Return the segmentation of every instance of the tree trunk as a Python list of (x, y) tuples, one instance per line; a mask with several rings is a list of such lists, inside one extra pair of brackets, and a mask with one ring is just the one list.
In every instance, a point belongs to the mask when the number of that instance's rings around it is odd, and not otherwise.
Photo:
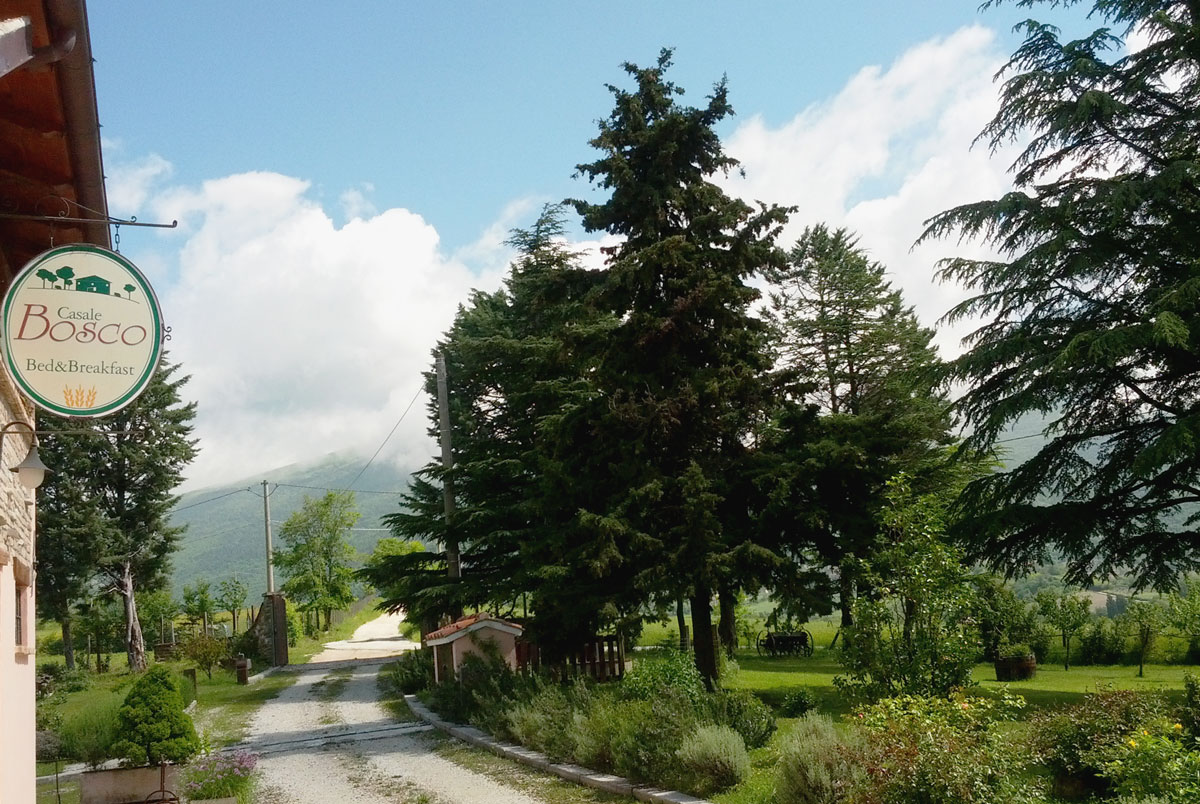
[(144, 639), (136, 607), (134, 580), (130, 563), (126, 562), (123, 566), (122, 573), (118, 589), (123, 601), (126, 624), (125, 640), (127, 653), (127, 663), (131, 672), (142, 672), (146, 670), (147, 665)]
[(61, 622), (61, 629), (63, 644), (65, 666), (68, 671), (73, 671), (75, 668), (75, 656), (74, 652), (71, 617), (67, 614)]
[(855, 583), (851, 574), (843, 567), (840, 572), (840, 578), (839, 582), (840, 588), (841, 627), (844, 629), (853, 626), (853, 606), (856, 595)]
[(687, 620), (684, 611), (684, 605), (683, 598), (681, 597), (676, 599), (676, 616), (679, 634), (679, 647), (681, 651), (686, 652), (690, 649), (690, 642), (688, 632)]
[(737, 600), (735, 590), (728, 588), (722, 588), (719, 593), (719, 609), (718, 632), (721, 645), (730, 659), (734, 656), (737, 643), (736, 624), (736, 608)]
[(703, 678), (707, 689), (713, 692), (718, 676), (717, 655), (711, 619), (711, 604), (709, 588), (702, 584), (698, 584), (695, 594), (690, 598), (692, 618), (692, 637), (694, 649), (694, 661)]
[(324, 631), (328, 632), (331, 628), (331, 621), (332, 609), (327, 608), (325, 611), (325, 624)]

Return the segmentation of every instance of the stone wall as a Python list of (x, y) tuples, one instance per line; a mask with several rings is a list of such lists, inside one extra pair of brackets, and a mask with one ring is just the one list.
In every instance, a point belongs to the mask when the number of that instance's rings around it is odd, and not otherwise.
[(270, 666), (283, 666), (289, 663), (287, 628), (286, 600), (282, 594), (264, 594), (262, 604), (250, 630), (255, 640), (259, 656)]
[[(32, 801), (36, 798), (34, 742), (35, 716), (35, 652), (34, 539), (35, 493), (24, 488), (9, 469), (24, 459), (30, 444), (28, 430), (15, 426), (5, 435), (0, 452), (0, 613), (0, 722), (5, 726), (0, 731), (0, 777), (3, 781), (2, 795), (5, 801)], [(34, 427), (34, 411), (31, 405), (19, 397), (4, 371), (0, 369), (0, 427), (18, 420)], [(18, 637), (16, 625), (18, 598), (22, 616), (22, 634)]]

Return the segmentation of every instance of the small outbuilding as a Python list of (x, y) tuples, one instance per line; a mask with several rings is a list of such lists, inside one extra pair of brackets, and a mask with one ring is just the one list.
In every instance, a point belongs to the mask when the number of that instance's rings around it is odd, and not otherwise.
[(456, 678), (466, 655), (484, 653), (483, 645), (489, 642), (494, 644), (500, 656), (510, 668), (517, 670), (517, 641), (524, 631), (521, 625), (494, 617), (486, 612), (464, 617), (425, 636), (425, 645), (433, 648), (435, 682)]

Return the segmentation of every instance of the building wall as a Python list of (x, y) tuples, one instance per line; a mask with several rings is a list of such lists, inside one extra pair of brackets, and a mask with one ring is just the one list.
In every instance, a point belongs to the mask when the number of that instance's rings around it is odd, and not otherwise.
[[(25, 457), (29, 447), (29, 438), (24, 428), (12, 428), (3, 439), (0, 464), (0, 725), (0, 804), (35, 801), (35, 659), (34, 540), (34, 493), (21, 486), (14, 473), (6, 471)], [(33, 408), (17, 395), (6, 375), (0, 371), (0, 428), (13, 420), (33, 424)], [(17, 614), (18, 600), (22, 611), (21, 634), (17, 634)]]
[(517, 670), (516, 645), (516, 637), (511, 634), (491, 628), (486, 627), (468, 633), (465, 637), (458, 639), (451, 643), (454, 653), (453, 665), (456, 673), (461, 666), (464, 657), (470, 654), (484, 655), (484, 651), (481, 645), (487, 642), (495, 643), (501, 657), (511, 669)]

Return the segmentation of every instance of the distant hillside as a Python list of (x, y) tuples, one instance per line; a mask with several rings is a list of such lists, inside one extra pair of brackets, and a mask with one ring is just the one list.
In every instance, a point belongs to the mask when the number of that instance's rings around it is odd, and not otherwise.
[[(320, 497), (329, 489), (343, 489), (353, 482), (365, 462), (360, 456), (331, 455), (314, 464), (288, 466), (222, 486), (203, 489), (183, 495), (171, 517), (172, 524), (188, 526), (174, 559), (173, 593), (178, 597), (184, 585), (206, 578), (215, 585), (235, 574), (250, 586), (252, 601), (266, 591), (264, 520), (261, 480), (269, 480), (272, 533), (277, 548), (280, 525), (301, 506), (305, 496)], [(399, 510), (399, 493), (408, 486), (409, 473), (388, 463), (373, 464), (353, 486), (361, 517), (351, 535), (351, 544), (362, 553), (371, 553), (378, 539), (389, 534), (383, 531), (380, 516)], [(283, 581), (277, 574), (277, 586)]]

